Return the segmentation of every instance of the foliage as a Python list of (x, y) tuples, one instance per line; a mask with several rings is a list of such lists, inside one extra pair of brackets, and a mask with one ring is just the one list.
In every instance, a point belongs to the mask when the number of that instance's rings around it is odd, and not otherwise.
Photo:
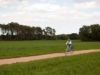
[(69, 35), (70, 39), (74, 40), (78, 40), (79, 39), (79, 35), (77, 33), (73, 33)]
[(58, 39), (61, 40), (67, 40), (68, 39), (68, 35), (63, 34), (61, 35), (57, 35)]
[(78, 40), (79, 39), (79, 35), (77, 33), (73, 33), (71, 34), (65, 34), (57, 35), (58, 40), (67, 40), (69, 38), (72, 40)]
[(100, 25), (99, 24), (95, 24), (90, 26), (86, 26), (84, 25), (81, 29), (80, 27), (79, 33), (80, 39), (83, 41), (100, 41)]
[(2, 24), (0, 24), (0, 28), (2, 35), (0, 36), (0, 40), (43, 40), (41, 39), (50, 40), (56, 40), (55, 36), (56, 30), (50, 27), (45, 27), (47, 28), (43, 29), (40, 27), (33, 27), (35, 26), (32, 27), (18, 24), (18, 23), (11, 22), (11, 23), (6, 24), (8, 25)]

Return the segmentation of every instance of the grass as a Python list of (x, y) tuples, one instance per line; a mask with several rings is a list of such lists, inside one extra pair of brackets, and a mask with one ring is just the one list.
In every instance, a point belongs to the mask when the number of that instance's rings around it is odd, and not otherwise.
[(92, 53), (77, 55), (71, 56), (67, 56), (54, 58), (41, 60), (28, 62), (24, 63), (19, 63), (8, 65), (6, 65), (0, 66), (0, 75), (100, 75), (100, 52), (94, 52), (96, 53)]
[[(53, 53), (60, 52), (64, 52), (65, 48), (66, 48), (65, 44), (66, 40), (48, 40), (50, 41), (45, 40), (42, 40), (38, 41), (0, 41), (0, 58), (6, 58), (17, 57), (26, 56), (37, 55), (42, 54)], [(82, 42), (78, 40), (75, 41), (75, 40), (72, 41), (73, 43), (74, 50), (78, 50), (91, 49), (100, 49), (100, 42)]]

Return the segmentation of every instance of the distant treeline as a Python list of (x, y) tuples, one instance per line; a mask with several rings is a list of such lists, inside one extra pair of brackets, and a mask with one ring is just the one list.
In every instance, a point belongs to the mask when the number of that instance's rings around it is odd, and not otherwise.
[(69, 36), (72, 40), (74, 40), (79, 39), (79, 35), (76, 33), (68, 34), (54, 35), (56, 34), (56, 30), (50, 27), (45, 27), (45, 29), (43, 29), (40, 27), (36, 27), (32, 26), (32, 27), (29, 26), (21, 25), (15, 22), (10, 22), (12, 23), (4, 24), (0, 24), (1, 35), (0, 36), (0, 40), (67, 40)]
[(71, 34), (66, 34), (56, 35), (57, 37), (57, 39), (62, 40), (67, 40), (69, 38), (73, 40), (78, 40), (79, 39), (79, 35), (77, 33), (73, 33)]
[(98, 24), (94, 24), (89, 26), (84, 25), (81, 29), (80, 27), (79, 33), (80, 39), (83, 41), (100, 41), (100, 25)]
[(2, 35), (1, 33), (0, 39), (3, 40), (44, 40), (42, 39), (51, 40), (55, 40), (56, 38), (55, 33), (56, 33), (55, 29), (54, 29), (50, 27), (45, 27), (45, 29), (43, 29), (40, 27), (34, 27), (33, 25), (33, 27), (17, 24), (19, 23), (10, 22), (12, 23), (4, 24), (0, 24), (0, 28)]
[(88, 26), (84, 25), (83, 27), (79, 29), (79, 35), (76, 33), (69, 34), (65, 34), (55, 35), (56, 34), (56, 30), (50, 27), (45, 27), (45, 29), (40, 28), (42, 27), (37, 27), (31, 26), (33, 27), (17, 24), (19, 23), (10, 22), (12, 23), (4, 24), (0, 24), (0, 32), (1, 30), (0, 40), (65, 40), (69, 39), (67, 38), (70, 37), (70, 39), (74, 40), (81, 39), (83, 41), (100, 41), (100, 25), (98, 24), (96, 24)]

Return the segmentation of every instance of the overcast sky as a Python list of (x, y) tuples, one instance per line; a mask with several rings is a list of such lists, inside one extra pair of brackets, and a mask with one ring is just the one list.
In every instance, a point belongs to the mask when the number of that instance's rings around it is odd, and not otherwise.
[(31, 26), (38, 26), (44, 28), (48, 26), (52, 27), (52, 28), (56, 29), (56, 34), (62, 34), (77, 33), (79, 32), (79, 28), (83, 26), (83, 25), (98, 24), (96, 23), (100, 24), (100, 0), (0, 0), (0, 23), (3, 24), (3, 23), (6, 24), (12, 22), (18, 22), (20, 24)]

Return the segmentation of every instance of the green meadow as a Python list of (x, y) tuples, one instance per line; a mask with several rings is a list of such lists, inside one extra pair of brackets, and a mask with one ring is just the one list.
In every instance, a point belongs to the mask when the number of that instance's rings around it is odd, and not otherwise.
[(94, 53), (82, 54), (80, 55), (68, 56), (53, 58), (41, 60), (36, 61), (32, 61), (24, 63), (17, 63), (9, 65), (4, 65), (0, 66), (0, 75), (100, 75), (100, 52), (96, 52)]
[[(1, 59), (4, 58), (20, 57), (25, 56), (37, 55), (44, 54), (53, 53), (60, 52), (64, 52), (66, 47), (65, 43), (66, 43), (67, 40), (38, 40), (36, 41), (0, 41), (0, 57)], [(73, 42), (73, 47), (74, 51), (76, 50), (95, 49), (100, 49), (100, 42), (83, 42), (79, 40), (75, 40), (71, 41)]]

